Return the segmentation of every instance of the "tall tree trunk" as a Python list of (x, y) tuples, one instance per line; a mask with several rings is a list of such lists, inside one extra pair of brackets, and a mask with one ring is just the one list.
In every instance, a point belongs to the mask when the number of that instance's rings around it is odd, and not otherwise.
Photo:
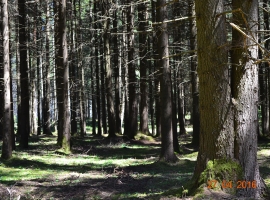
[(130, 4), (128, 8), (127, 15), (127, 20), (128, 26), (127, 24), (128, 42), (128, 73), (129, 83), (128, 87), (129, 93), (129, 132), (128, 134), (129, 138), (134, 139), (135, 135), (137, 134), (138, 124), (137, 120), (138, 106), (136, 90), (137, 80), (135, 72), (134, 47), (134, 35), (133, 31), (134, 27), (134, 16), (135, 14), (134, 9), (134, 5)]
[[(105, 87), (105, 76), (104, 61), (103, 59), (105, 58), (104, 49), (103, 47), (100, 47), (100, 53), (102, 56), (100, 58), (100, 66), (101, 66), (100, 70), (101, 78), (100, 76), (101, 82), (101, 102), (102, 118), (102, 122), (103, 134), (107, 134), (107, 120), (106, 103), (106, 99), (105, 92), (106, 94)], [(100, 41), (102, 45), (104, 39), (100, 38), (101, 41)]]
[(140, 103), (140, 131), (147, 134), (149, 133), (148, 126), (148, 97), (147, 72), (148, 67), (147, 54), (147, 36), (145, 32), (147, 28), (147, 22), (146, 24), (147, 16), (147, 7), (145, 3), (140, 3), (138, 6), (138, 11), (139, 29), (140, 33), (139, 34), (139, 46), (140, 66), (140, 98), (141, 96)]
[[(2, 79), (4, 78), (3, 61), (3, 55), (1, 52), (0, 57), (0, 119), (3, 119), (4, 115), (4, 91), (4, 83)], [(0, 43), (1, 43), (0, 47), (2, 47), (3, 41), (3, 37), (2, 24), (2, 20), (0, 20)], [(0, 140), (4, 139), (3, 138), (3, 120), (0, 120)], [(2, 9), (0, 9), (0, 15), (2, 18)], [(3, 51), (3, 49), (0, 50)]]
[(63, 53), (61, 47), (62, 44), (60, 28), (61, 24), (60, 19), (60, 3), (56, 0), (53, 1), (54, 5), (54, 9), (55, 21), (54, 25), (55, 35), (55, 46), (54, 44), (55, 50), (55, 66), (56, 78), (55, 76), (56, 82), (57, 106), (58, 110), (57, 121), (57, 144), (62, 147), (63, 133), (63, 129), (62, 131), (63, 125), (63, 105), (62, 107), (63, 101), (63, 74), (62, 59), (61, 54)]
[[(157, 42), (156, 33), (153, 33), (152, 38), (153, 36), (153, 51), (154, 57), (153, 55), (154, 60), (154, 75), (155, 73), (154, 88), (155, 108), (156, 126), (156, 131), (155, 135), (156, 137), (160, 137), (161, 135), (161, 125), (160, 104), (160, 73), (159, 69), (155, 67), (156, 65), (157, 67), (157, 62), (158, 58), (157, 53), (158, 55), (157, 48)], [(156, 1), (152, 0), (151, 5), (152, 3), (152, 22), (156, 22)]]
[(36, 18), (37, 28), (38, 26), (37, 33), (37, 50), (36, 48), (37, 54), (37, 135), (41, 135), (41, 112), (40, 114), (41, 108), (41, 91), (41, 74), (42, 50), (42, 39), (41, 28), (42, 30), (41, 23), (41, 19), (40, 4), (38, 3), (37, 2), (35, 11), (37, 14)]
[[(100, 93), (101, 95), (100, 88), (100, 78), (99, 57), (98, 59), (99, 53), (99, 40), (98, 33), (96, 33), (95, 36), (95, 57), (96, 75), (96, 93), (97, 111), (97, 119), (98, 131), (97, 133), (99, 136), (102, 135), (102, 127), (101, 110)], [(98, 12), (97, 8), (98, 2), (95, 2), (93, 8), (93, 12), (96, 13)], [(95, 22), (99, 19), (95, 16), (94, 21), (95, 21), (94, 28), (97, 29), (98, 27), (97, 22)]]
[(104, 36), (103, 34), (104, 42), (104, 50), (105, 58), (106, 78), (106, 89), (107, 105), (108, 115), (109, 133), (108, 137), (114, 137), (116, 136), (115, 131), (115, 113), (113, 100), (112, 81), (112, 72), (110, 58), (110, 37), (109, 33), (110, 21), (109, 16), (110, 18), (109, 11), (111, 3), (109, 0), (107, 0), (103, 2), (103, 16), (107, 17), (106, 18), (104, 22)]
[(26, 12), (25, 5), (26, 1), (24, 0), (18, 0), (19, 18), (19, 40), (20, 62), (20, 83), (21, 89), (20, 93), (21, 99), (20, 113), (24, 117), (20, 117), (18, 125), (20, 127), (18, 127), (20, 134), (20, 146), (23, 148), (28, 148), (28, 139), (30, 132), (30, 119), (29, 112), (30, 108), (29, 103), (29, 84), (27, 60), (27, 40), (26, 33), (27, 35), (26, 26)]
[[(77, 60), (79, 59), (76, 59), (77, 55), (76, 54), (76, 49), (77, 41), (75, 37), (76, 33), (77, 25), (75, 20), (70, 20), (71, 32), (71, 48), (70, 61), (71, 59), (70, 68), (70, 73), (71, 77), (70, 78), (72, 82), (77, 83), (78, 79), (77, 72)], [(78, 102), (77, 101), (78, 91), (77, 84), (74, 84), (71, 88), (71, 133), (72, 135), (76, 134), (78, 130), (77, 129), (77, 106)], [(75, 19), (77, 18), (76, 5), (76, 1), (74, 0), (72, 0), (72, 14), (70, 15), (74, 16)]]
[(69, 153), (70, 151), (70, 125), (69, 96), (69, 80), (68, 59), (67, 45), (66, 28), (66, 0), (62, 0), (60, 4), (59, 5), (59, 22), (58, 26), (59, 32), (60, 45), (59, 50), (59, 56), (61, 60), (61, 61), (58, 66), (59, 74), (61, 76), (61, 80), (62, 88), (61, 95), (63, 99), (63, 101), (60, 106), (62, 109), (61, 108), (62, 114), (60, 111), (59, 113), (59, 117), (62, 118), (62, 123), (60, 129), (62, 132), (59, 134), (63, 136), (62, 139), (61, 145), (64, 151), (65, 152)]
[[(198, 89), (199, 85), (197, 70), (197, 59), (195, 53), (192, 53), (190, 56), (191, 75), (192, 97), (192, 123), (193, 129), (192, 144), (196, 146), (199, 146), (200, 123), (199, 108), (199, 93)], [(189, 24), (190, 42), (190, 47), (191, 51), (195, 50), (197, 45), (196, 36), (197, 32), (196, 27), (196, 21), (195, 19), (191, 19)], [(189, 15), (191, 16), (195, 16), (195, 9), (194, 0), (189, 0)]]
[[(262, 121), (262, 132), (264, 136), (269, 135), (269, 120), (270, 112), (269, 108), (270, 104), (270, 99), (268, 95), (266, 94), (269, 94), (268, 90), (270, 90), (269, 84), (270, 82), (270, 75), (269, 64), (270, 63), (266, 62), (262, 64), (261, 64), (259, 76), (260, 80), (260, 90), (261, 99), (262, 105), (261, 103)], [(269, 30), (269, 14), (267, 10), (269, 5), (269, 0), (263, 0), (263, 16), (264, 26), (263, 30)], [(270, 41), (268, 39), (268, 34), (264, 33), (265, 47), (266, 49), (270, 49), (269, 48)], [(267, 78), (269, 82), (267, 85)], [(264, 67), (264, 70), (262, 70), (262, 67)], [(268, 77), (267, 75), (268, 73)], [(268, 99), (268, 103), (267, 101)]]
[(198, 73), (200, 81), (199, 94), (200, 92), (200, 102), (199, 106), (200, 110), (200, 140), (199, 153), (197, 158), (197, 162), (194, 175), (195, 180), (199, 183), (199, 178), (201, 174), (206, 168), (208, 161), (212, 161), (224, 158), (230, 160), (234, 159), (234, 152), (233, 123), (233, 118), (231, 106), (231, 96), (229, 70), (227, 63), (228, 59), (228, 50), (222, 46), (227, 43), (226, 36), (225, 15), (216, 16), (224, 11), (223, 8), (223, 0), (204, 0), (206, 1), (197, 0), (195, 1), (196, 17), (196, 21), (198, 29), (197, 35), (198, 55)]
[(43, 76), (43, 101), (43, 133), (47, 135), (52, 135), (50, 128), (50, 81), (49, 77), (50, 73), (50, 4), (49, 6), (50, 2), (47, 0), (46, 1), (46, 10), (47, 8), (46, 15), (46, 59)]
[[(260, 176), (257, 158), (257, 150), (258, 120), (257, 116), (258, 112), (257, 107), (259, 89), (258, 80), (258, 67), (256, 63), (254, 63), (253, 59), (258, 57), (258, 47), (254, 41), (245, 36), (237, 30), (233, 28), (232, 35), (232, 74), (232, 96), (235, 102), (234, 105), (234, 158), (237, 159), (242, 167), (244, 176), (243, 176), (242, 180), (251, 181), (256, 181), (256, 189), (248, 188), (237, 191), (239, 195), (258, 199), (262, 196), (262, 192), (266, 187), (264, 182)], [(258, 1), (256, 0), (247, 1), (243, 0), (233, 0), (232, 3), (233, 9), (241, 9), (242, 12), (237, 12), (233, 13), (233, 22), (245, 30), (245, 33), (256, 40), (258, 39), (257, 33), (258, 29)]]
[(2, 0), (1, 3), (2, 26), (2, 34), (3, 40), (2, 38), (3, 44), (3, 76), (4, 74), (3, 80), (4, 84), (3, 88), (4, 90), (2, 93), (4, 97), (3, 100), (3, 123), (3, 128), (1, 131), (3, 130), (3, 138), (2, 153), (1, 157), (4, 159), (8, 159), (12, 157), (12, 132), (11, 128), (12, 124), (11, 113), (11, 109), (10, 81), (11, 74), (10, 73), (10, 67), (9, 46), (9, 20), (7, 4), (7, 0)]
[(80, 136), (83, 137), (86, 135), (86, 129), (85, 104), (85, 96), (84, 87), (85, 83), (84, 78), (84, 67), (82, 63), (82, 35), (81, 28), (82, 24), (81, 15), (81, 1), (79, 0), (79, 17), (79, 22), (77, 31), (77, 42), (78, 48), (77, 46), (78, 52), (78, 63), (80, 82), (79, 96), (80, 100)]
[[(114, 46), (113, 53), (114, 51), (114, 65), (115, 83), (115, 115), (116, 125), (115, 129), (116, 133), (120, 133), (122, 132), (121, 127), (121, 110), (120, 97), (121, 93), (120, 91), (119, 70), (119, 65), (120, 67), (118, 60), (119, 55), (118, 46), (118, 37), (115, 33), (113, 40)], [(117, 28), (117, 23), (118, 19), (117, 14), (117, 9), (115, 9), (114, 13), (113, 24), (113, 28), (114, 32), (117, 33), (118, 29)], [(118, 3), (118, 1), (116, 0), (115, 1), (116, 6)]]
[[(186, 134), (185, 123), (184, 105), (184, 85), (183, 83), (179, 83), (178, 86), (178, 117), (180, 129), (180, 135)], [(181, 74), (181, 69), (179, 69), (178, 74), (178, 78), (179, 80), (183, 80)]]
[[(172, 98), (171, 78), (168, 54), (169, 56), (168, 43), (168, 39), (167, 24), (163, 22), (158, 28), (157, 36), (158, 34), (158, 44), (159, 64), (159, 68), (162, 70), (161, 85), (161, 131), (162, 138), (161, 143), (161, 152), (160, 159), (169, 162), (174, 162), (178, 159), (174, 153), (173, 142), (172, 118)], [(162, 22), (167, 21), (167, 11), (166, 0), (157, 0), (157, 21)]]

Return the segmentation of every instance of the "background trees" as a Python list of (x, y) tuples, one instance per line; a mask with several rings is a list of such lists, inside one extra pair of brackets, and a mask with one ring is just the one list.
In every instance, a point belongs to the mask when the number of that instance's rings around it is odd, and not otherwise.
[[(132, 140), (139, 132), (162, 138), (162, 147), (161, 158), (171, 162), (176, 160), (174, 152), (179, 152), (178, 135), (189, 133), (192, 124), (193, 136), (192, 143), (196, 149), (200, 142), (200, 151), (195, 175), (196, 179), (205, 169), (208, 160), (226, 158), (239, 160), (245, 172), (245, 177), (251, 177), (259, 181), (259, 173), (253, 174), (248, 173), (257, 169), (256, 150), (257, 135), (269, 136), (269, 73), (266, 53), (269, 44), (266, 32), (269, 28), (268, 1), (261, 1), (262, 9), (258, 9), (257, 1), (244, 2), (240, 1), (221, 1), (208, 0), (204, 2), (191, 0), (187, 1), (123, 1), (61, 0), (32, 1), (21, 0), (12, 2), (16, 14), (10, 18), (11, 30), (7, 35), (7, 12), (2, 9), (2, 66), (1, 73), (3, 91), (1, 95), (2, 123), (3, 136), (12, 134), (13, 123), (22, 148), (28, 148), (28, 137), (32, 134), (53, 134), (54, 124), (57, 124), (58, 143), (67, 153), (70, 149), (70, 135), (84, 137), (87, 131), (85, 126), (92, 127), (88, 132), (99, 135), (106, 134), (113, 137), (118, 133), (123, 133)], [(258, 41), (262, 41), (259, 73), (257, 67)], [(7, 44), (8, 36), (19, 46)], [(10, 152), (8, 143), (4, 139), (6, 145), (4, 149)], [(8, 79), (13, 87), (8, 88)], [(254, 168), (245, 163), (254, 163)], [(244, 29), (244, 34), (238, 31)]]

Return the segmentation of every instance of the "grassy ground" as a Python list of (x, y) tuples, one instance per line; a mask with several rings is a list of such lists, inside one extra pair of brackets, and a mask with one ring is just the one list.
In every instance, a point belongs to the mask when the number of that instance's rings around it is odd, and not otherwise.
[[(169, 196), (167, 190), (176, 189), (174, 194), (179, 194), (182, 187), (192, 176), (197, 155), (197, 152), (188, 145), (191, 138), (187, 137), (180, 138), (182, 148), (184, 149), (184, 153), (179, 156), (179, 162), (175, 164), (169, 164), (157, 161), (160, 151), (160, 142), (155, 140), (149, 141), (145, 139), (138, 141), (126, 141), (119, 137), (118, 139), (110, 140), (99, 137), (88, 136), (83, 139), (78, 138), (74, 139), (73, 149), (73, 153), (69, 155), (63, 155), (57, 151), (56, 140), (56, 136), (36, 136), (31, 138), (30, 148), (27, 150), (15, 150), (12, 160), (6, 161), (0, 160), (0, 199), (31, 199), (35, 200), (40, 199), (58, 199), (65, 200), (96, 199), (178, 199), (183, 198), (181, 194), (177, 197)], [(261, 173), (267, 184), (270, 188), (270, 143), (261, 143), (258, 152)]]

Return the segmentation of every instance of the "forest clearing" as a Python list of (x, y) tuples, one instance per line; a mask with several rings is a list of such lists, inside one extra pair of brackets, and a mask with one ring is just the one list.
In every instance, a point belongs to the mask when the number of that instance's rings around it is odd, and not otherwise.
[[(0, 160), (0, 192), (1, 200), (17, 199), (26, 200), (50, 199), (51, 200), (62, 200), (125, 199), (176, 199), (193, 199), (194, 196), (190, 196), (188, 191), (184, 192), (186, 183), (190, 180), (193, 174), (197, 155), (197, 151), (190, 145), (191, 137), (181, 137), (179, 139), (183, 152), (178, 155), (179, 159), (177, 163), (171, 164), (163, 162), (159, 162), (160, 142), (150, 137), (137, 140), (124, 140), (120, 135), (117, 139), (111, 140), (103, 137), (87, 136), (83, 139), (79, 138), (74, 139), (72, 154), (68, 155), (57, 152), (58, 148), (55, 142), (57, 136), (46, 136), (31, 137), (29, 150), (19, 150), (15, 152), (13, 158), (8, 161)], [(270, 188), (270, 141), (266, 142), (259, 143), (258, 156), (258, 161), (260, 165), (260, 170), (269, 190)], [(197, 197), (197, 199), (230, 199), (231, 196), (225, 193), (212, 191)]]

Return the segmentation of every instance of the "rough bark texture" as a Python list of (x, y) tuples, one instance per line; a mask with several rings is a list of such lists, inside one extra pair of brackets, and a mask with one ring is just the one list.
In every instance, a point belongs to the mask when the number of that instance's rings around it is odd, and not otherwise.
[[(156, 137), (160, 137), (161, 136), (161, 132), (160, 117), (161, 119), (160, 110), (160, 72), (158, 68), (156, 68), (157, 64), (157, 60), (156, 62), (157, 56), (157, 40), (156, 33), (153, 33), (153, 52), (155, 61), (154, 59), (153, 63), (154, 61), (154, 72), (155, 76), (154, 85), (154, 90), (155, 108), (156, 127), (156, 131), (155, 135)], [(155, 22), (156, 22), (156, 1), (151, 0), (153, 1), (151, 2), (152, 8), (152, 21)]]
[(57, 114), (58, 119), (57, 124), (57, 136), (58, 136), (57, 140), (57, 144), (62, 147), (63, 133), (63, 129), (62, 131), (63, 125), (63, 105), (62, 107), (63, 101), (63, 83), (62, 62), (62, 58), (61, 41), (60, 22), (60, 3), (55, 0), (53, 1), (54, 5), (54, 9), (55, 21), (54, 25), (55, 33), (55, 61), (56, 81), (56, 87), (58, 115)]
[(43, 79), (43, 93), (44, 91), (43, 98), (44, 98), (43, 101), (43, 133), (49, 135), (51, 135), (52, 134), (50, 128), (50, 81), (49, 77), (50, 67), (50, 45), (49, 47), (50, 41), (50, 20), (49, 22), (50, 12), (49, 1), (46, 1), (47, 10), (46, 21), (46, 63), (44, 68)]
[[(269, 91), (270, 75), (269, 64), (270, 63), (266, 62), (262, 64), (261, 63), (260, 71), (259, 75), (260, 74), (259, 78), (262, 80), (260, 83), (260, 91), (262, 106), (261, 104), (262, 120), (262, 132), (264, 136), (269, 135), (269, 109), (269, 102), (270, 98), (266, 95), (270, 93), (266, 90), (268, 89)], [(269, 14), (267, 10), (269, 5), (269, 0), (263, 0), (263, 12), (264, 30), (269, 30)], [(268, 49), (269, 49), (270, 40), (269, 42), (268, 37), (268, 36), (265, 32), (264, 38), (265, 42), (265, 48)], [(268, 79), (269, 83), (267, 85), (267, 73), (268, 75)], [(261, 68), (265, 67), (264, 68), (264, 69)]]
[(27, 45), (26, 47), (27, 40), (26, 33), (27, 35), (26, 26), (26, 17), (25, 0), (19, 0), (18, 2), (19, 16), (19, 40), (20, 62), (20, 83), (21, 89), (20, 93), (21, 99), (21, 103), (20, 112), (23, 116), (20, 117), (18, 124), (18, 128), (21, 136), (20, 141), (20, 146), (23, 148), (28, 148), (28, 139), (30, 132), (30, 123), (29, 108), (30, 110), (29, 101), (29, 84), (27, 60)]
[(62, 116), (62, 124), (61, 131), (62, 131), (61, 135), (63, 136), (61, 145), (64, 151), (66, 152), (70, 152), (70, 123), (69, 92), (69, 80), (68, 59), (67, 45), (66, 28), (66, 0), (62, 0), (59, 7), (59, 25), (58, 23), (60, 42), (59, 55), (61, 59), (61, 64), (60, 62), (58, 68), (59, 66), (60, 75), (62, 76), (61, 80), (63, 101), (61, 105), (62, 109), (62, 113), (58, 114)]
[(104, 22), (104, 36), (103, 34), (104, 40), (105, 57), (106, 79), (106, 89), (107, 105), (108, 115), (109, 133), (108, 137), (114, 137), (116, 136), (115, 131), (115, 114), (113, 98), (112, 76), (112, 72), (110, 58), (110, 40), (109, 29), (110, 25), (109, 12), (111, 1), (107, 0), (103, 2), (103, 11), (103, 15), (107, 17), (107, 18)]
[(147, 56), (147, 36), (144, 31), (146, 31), (147, 25), (146, 27), (147, 13), (146, 8), (147, 8), (146, 4), (142, 3), (138, 5), (139, 31), (143, 32), (139, 34), (139, 46), (140, 66), (140, 117), (140, 131), (143, 133), (149, 133), (148, 126), (148, 93), (147, 74), (148, 65)]
[(4, 74), (3, 81), (4, 85), (2, 95), (4, 96), (3, 100), (3, 129), (0, 131), (3, 131), (3, 138), (2, 153), (1, 157), (4, 159), (8, 159), (12, 157), (12, 137), (11, 122), (12, 124), (11, 115), (11, 105), (10, 84), (10, 67), (9, 46), (9, 21), (7, 5), (7, 0), (2, 0), (1, 3), (2, 28), (2, 32), (3, 40), (2, 38), (3, 44), (3, 76)]
[[(244, 36), (237, 30), (233, 29), (232, 36), (232, 94), (234, 101), (234, 130), (235, 134), (234, 139), (234, 158), (238, 160), (243, 169), (244, 175), (243, 180), (250, 181), (256, 181), (257, 185), (256, 189), (252, 188), (248, 188), (245, 190), (238, 190), (238, 195), (257, 199), (261, 196), (262, 192), (265, 188), (264, 182), (260, 176), (257, 160), (257, 146), (258, 124), (258, 117), (257, 119), (258, 111), (257, 107), (259, 90), (258, 79), (258, 66), (252, 61), (258, 57), (258, 48), (253, 41)], [(258, 38), (257, 34), (258, 26), (258, 0), (252, 0), (248, 1), (242, 0), (234, 0), (232, 3), (234, 9), (241, 9), (242, 12), (235, 12), (233, 15), (233, 22), (243, 28), (244, 28), (246, 34), (257, 40)]]
[(131, 139), (135, 139), (134, 138), (137, 133), (138, 125), (137, 118), (138, 110), (138, 106), (136, 90), (137, 80), (135, 72), (134, 47), (134, 33), (132, 33), (134, 28), (134, 6), (130, 5), (128, 9), (127, 19), (128, 27), (127, 25), (128, 39), (128, 74), (129, 82), (128, 86), (129, 92), (129, 126), (128, 135)]
[[(3, 106), (4, 100), (4, 93), (3, 95), (4, 86), (3, 79), (0, 79), (0, 119), (3, 119), (4, 111), (3, 113), (4, 104)], [(3, 70), (3, 54), (0, 54), (0, 77), (2, 78), (4, 77)], [(0, 140), (2, 140), (3, 136), (3, 120), (0, 120)], [(0, 22), (0, 43), (3, 44), (2, 23), (2, 19)], [(0, 16), (2, 16), (2, 9), (0, 9)]]
[[(121, 127), (121, 108), (120, 97), (121, 93), (120, 90), (120, 86), (119, 67), (122, 65), (119, 65), (118, 59), (119, 55), (118, 44), (118, 38), (117, 34), (114, 36), (113, 40), (114, 46), (113, 53), (114, 51), (114, 67), (115, 85), (115, 115), (116, 125), (115, 129), (116, 133), (120, 133), (122, 132)], [(114, 11), (113, 24), (113, 29), (115, 33), (117, 33), (117, 24), (118, 19), (117, 14), (117, 10)], [(117, 4), (117, 0), (115, 2), (115, 4)]]
[(201, 125), (200, 130), (200, 143), (194, 177), (197, 182), (200, 175), (206, 169), (207, 161), (221, 158), (234, 159), (233, 119), (231, 105), (231, 97), (230, 80), (227, 62), (228, 52), (224, 45), (227, 41), (226, 38), (225, 17), (221, 15), (217, 17), (218, 14), (223, 12), (223, 0), (204, 0), (206, 1), (196, 0), (195, 3), (198, 40), (198, 73), (200, 81), (199, 94), (200, 92), (200, 121)]
[[(99, 40), (98, 35), (95, 35), (95, 57), (96, 75), (96, 93), (97, 111), (97, 122), (98, 130), (97, 134), (100, 135), (102, 135), (102, 128), (101, 111), (100, 94), (100, 74), (99, 61), (98, 57), (99, 53), (98, 44)], [(98, 2), (94, 2), (93, 9), (94, 13), (98, 12), (97, 7)], [(94, 24), (94, 25), (95, 30), (96, 29), (98, 28), (97, 23)], [(97, 21), (97, 18), (96, 15), (94, 20)]]
[[(70, 79), (72, 83), (77, 83), (78, 79), (77, 67), (76, 50), (77, 41), (75, 37), (76, 37), (76, 33), (75, 33), (77, 29), (77, 25), (76, 20), (71, 20), (70, 25), (72, 27), (71, 34), (71, 46), (70, 61), (71, 59), (70, 68)], [(76, 134), (78, 130), (77, 127), (77, 114), (78, 100), (77, 102), (78, 91), (77, 84), (74, 84), (71, 88), (71, 133), (72, 135)], [(73, 0), (72, 3), (72, 14), (70, 14), (76, 18), (77, 16), (75, 0)]]
[(80, 88), (79, 92), (80, 104), (79, 102), (80, 110), (80, 136), (83, 137), (86, 135), (86, 115), (85, 96), (85, 89), (84, 70), (84, 65), (82, 64), (83, 58), (82, 46), (83, 44), (83, 38), (81, 30), (82, 25), (81, 12), (81, 1), (79, 0), (78, 2), (79, 6), (78, 13), (79, 11), (79, 16), (78, 14), (79, 20), (77, 32), (77, 41), (78, 41), (77, 45), (78, 52), (77, 56), (79, 60), (78, 59), (78, 63), (80, 82)]
[[(171, 78), (168, 54), (169, 56), (168, 45), (168, 39), (167, 24), (165, 23), (160, 25), (158, 29), (158, 45), (159, 63), (159, 67), (162, 71), (161, 84), (161, 114), (162, 112), (161, 119), (161, 134), (162, 138), (161, 143), (161, 152), (160, 159), (169, 162), (174, 162), (178, 159), (174, 153), (173, 142), (172, 118), (172, 98)], [(157, 0), (157, 21), (160, 22), (167, 20), (167, 11), (166, 0)]]
[[(192, 144), (196, 146), (199, 146), (200, 123), (199, 106), (199, 83), (197, 71), (197, 58), (195, 57), (195, 53), (192, 53), (190, 57), (191, 57), (190, 63), (191, 67), (191, 71), (192, 97), (192, 119), (193, 131)], [(196, 40), (196, 32), (197, 34), (196, 25), (196, 21), (197, 20), (194, 19), (190, 20), (189, 28), (190, 34), (190, 48), (191, 50), (195, 50), (197, 41)], [(195, 16), (195, 7), (194, 0), (190, 0), (189, 3), (189, 12), (190, 16)]]

